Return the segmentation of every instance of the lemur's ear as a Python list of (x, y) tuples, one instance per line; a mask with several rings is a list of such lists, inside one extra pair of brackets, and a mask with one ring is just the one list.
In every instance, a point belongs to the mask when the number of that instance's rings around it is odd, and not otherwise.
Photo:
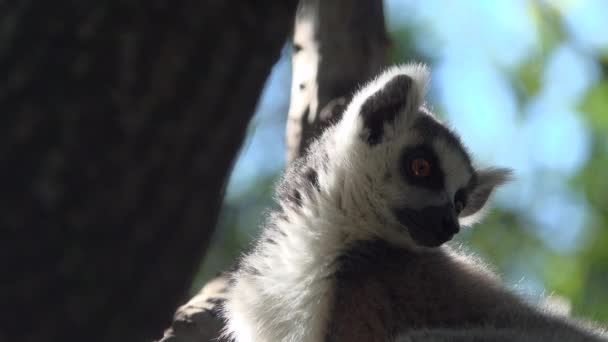
[(393, 122), (400, 113), (409, 113), (417, 111), (423, 101), (425, 88), (428, 81), (428, 72), (423, 65), (407, 65), (390, 69), (369, 85), (363, 92), (369, 91), (373, 93), (365, 99), (360, 110), (360, 114), (363, 120), (363, 126), (367, 133), (364, 137), (370, 145), (375, 145), (381, 141), (384, 133), (384, 124)]
[(461, 224), (468, 225), (478, 221), (484, 216), (484, 208), (490, 196), (497, 187), (506, 183), (512, 179), (512, 170), (504, 168), (488, 168), (477, 171), (477, 179), (475, 183), (469, 191), (467, 202), (463, 210), (459, 216)]

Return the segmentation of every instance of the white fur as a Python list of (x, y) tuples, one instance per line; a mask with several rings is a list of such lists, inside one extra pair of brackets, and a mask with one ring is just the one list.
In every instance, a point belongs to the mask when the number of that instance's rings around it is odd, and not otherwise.
[[(411, 63), (413, 64), (398, 65), (389, 68), (359, 90), (355, 95), (345, 111), (336, 131), (336, 148), (339, 153), (348, 153), (351, 143), (358, 141), (355, 135), (361, 131), (363, 123), (359, 116), (359, 111), (365, 100), (377, 92), (396, 76), (402, 74), (410, 76), (414, 81), (416, 91), (414, 93), (416, 98), (412, 104), (417, 108), (423, 104), (430, 78), (428, 68), (422, 64)], [(405, 124), (408, 122), (399, 122)]]

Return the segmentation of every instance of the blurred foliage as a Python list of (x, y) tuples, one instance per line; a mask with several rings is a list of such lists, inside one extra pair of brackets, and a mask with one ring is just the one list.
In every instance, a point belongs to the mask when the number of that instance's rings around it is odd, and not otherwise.
[[(508, 24), (493, 31), (493, 17), (480, 21), (475, 12), (446, 10), (443, 16), (434, 8), (442, 5), (432, 1), (414, 5), (409, 2), (387, 1), (387, 21), (392, 40), (391, 53), (393, 61), (423, 60), (430, 64), (442, 66), (453, 50), (444, 47), (451, 45), (472, 47), (475, 59), (489, 36), (505, 45), (512, 44), (504, 37), (514, 33), (508, 27), (510, 21), (526, 20), (533, 34), (532, 43), (520, 46), (524, 57), (507, 60), (488, 53), (488, 62), (500, 77), (506, 79), (516, 103), (515, 130), (504, 130), (504, 134), (518, 134), (534, 114), (530, 104), (546, 101), (540, 108), (571, 111), (575, 120), (580, 120), (586, 143), (580, 150), (565, 150), (560, 157), (569, 158), (569, 152), (582, 154), (573, 160), (583, 161), (565, 171), (543, 160), (537, 167), (529, 167), (534, 158), (511, 158), (510, 166), (525, 179), (514, 183), (509, 191), (498, 194), (493, 211), (481, 224), (463, 231), (457, 239), (489, 262), (508, 284), (533, 297), (555, 294), (568, 298), (572, 303), (574, 314), (608, 322), (608, 43), (599, 45), (597, 38), (581, 35), (584, 29), (571, 26), (580, 18), (602, 10), (587, 3), (560, 1), (513, 1), (506, 4), (523, 4), (524, 13), (497, 8), (485, 8), (482, 13), (486, 17), (516, 15), (495, 20)], [(289, 54), (287, 51), (271, 76), (252, 125), (250, 140), (244, 147), (233, 174), (215, 238), (193, 287), (193, 292), (217, 272), (227, 269), (249, 243), (263, 219), (263, 211), (272, 206), (272, 186), (278, 176), (284, 158), (281, 154), (285, 116), (287, 112), (289, 81)], [(577, 85), (566, 63), (562, 80), (549, 77), (557, 55), (562, 46), (568, 46), (566, 56), (582, 57), (589, 75), (578, 89), (584, 89), (570, 103), (554, 93), (555, 87)], [(575, 127), (567, 124), (561, 125), (550, 114), (542, 117), (541, 129), (524, 142), (524, 150), (545, 138), (547, 147), (566, 146), (573, 137)], [(488, 31), (477, 41), (469, 36), (462, 37), (462, 43), (437, 32), (454, 29), (444, 22), (448, 16), (463, 16), (460, 22), (477, 21), (478, 30)], [(461, 118), (450, 102), (435, 90), (442, 87), (441, 83), (432, 85), (431, 98), (440, 100), (435, 109), (450, 121), (460, 122), (457, 131), (466, 130), (471, 123)], [(257, 135), (269, 135), (276, 137), (274, 150), (268, 150), (269, 143), (255, 143)], [(484, 155), (517, 154), (522, 150), (491, 150)], [(588, 31), (608, 37), (608, 25), (596, 29), (604, 32)], [(580, 228), (570, 224), (572, 216), (580, 216)], [(522, 139), (519, 134), (502, 138), (515, 142)], [(502, 118), (501, 106), (496, 102), (496, 118)], [(277, 166), (255, 171), (256, 166), (269, 164)], [(548, 149), (539, 156), (561, 153)], [(457, 99), (464, 102), (480, 100), (474, 97)], [(475, 91), (483, 98), (485, 89)], [(588, 13), (575, 6), (585, 6)], [(478, 147), (474, 144), (470, 149), (477, 152)], [(543, 138), (545, 131), (553, 134)], [(483, 162), (493, 163), (492, 157)], [(265, 104), (264, 98), (273, 100)], [(587, 40), (595, 45), (585, 45)], [(476, 113), (476, 118), (486, 113)]]

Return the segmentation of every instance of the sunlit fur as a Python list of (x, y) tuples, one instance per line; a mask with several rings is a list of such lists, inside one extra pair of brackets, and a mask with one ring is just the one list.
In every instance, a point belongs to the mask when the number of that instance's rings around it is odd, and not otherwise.
[[(480, 264), (462, 256), (463, 263), (459, 263), (459, 256), (445, 247), (431, 249), (419, 245), (409, 234), (408, 227), (399, 221), (393, 212), (394, 207), (415, 209), (451, 203), (457, 190), (470, 186), (470, 205), (459, 218), (463, 225), (477, 221), (492, 190), (509, 178), (509, 170), (495, 168), (475, 169), (459, 140), (451, 131), (431, 139), (415, 126), (421, 116), (438, 123), (423, 103), (429, 76), (427, 68), (416, 63), (390, 68), (357, 92), (338, 123), (327, 129), (319, 139), (311, 144), (304, 156), (291, 163), (276, 190), (279, 208), (269, 214), (260, 236), (250, 251), (242, 257), (238, 269), (232, 276), (232, 281), (223, 310), (227, 323), (224, 336), (240, 342), (252, 341), (294, 341), (355, 340), (332, 335), (330, 324), (340, 324), (335, 318), (338, 281), (336, 274), (340, 272), (340, 260), (359, 244), (366, 241), (384, 241), (404, 255), (420, 256), (430, 252), (445, 261), (442, 267), (455, 266), (450, 268), (457, 278), (461, 269), (465, 278), (471, 269), (485, 284), (495, 282), (494, 277)], [(424, 142), (429, 143), (437, 156), (444, 174), (445, 186), (441, 191), (432, 191), (409, 184), (400, 176), (399, 159), (405, 147)], [(365, 140), (369, 133), (361, 117), (362, 107), (399, 75), (408, 75), (413, 82), (404, 95), (402, 104), (392, 118), (384, 123), (380, 142), (374, 145)], [(430, 285), (449, 289), (450, 283)], [(403, 278), (409, 274), (407, 269), (402, 269)], [(407, 282), (417, 282), (418, 278), (411, 278)], [(401, 284), (388, 284), (398, 289)], [(379, 335), (380, 342), (385, 335)]]

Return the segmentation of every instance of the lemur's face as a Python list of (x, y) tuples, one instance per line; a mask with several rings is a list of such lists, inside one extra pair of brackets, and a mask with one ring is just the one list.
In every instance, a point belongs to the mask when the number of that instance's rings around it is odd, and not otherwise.
[[(434, 117), (423, 105), (424, 89), (427, 82), (427, 72), (422, 66), (408, 66), (390, 69), (356, 95), (345, 113), (345, 131), (357, 132), (357, 142), (349, 147), (359, 163), (354, 167), (365, 176), (360, 178), (369, 185), (370, 193), (365, 195), (374, 206), (390, 217), (397, 229), (405, 230), (416, 244), (428, 247), (438, 246), (451, 239), (460, 229), (460, 224), (470, 224), (478, 219), (487, 200), (494, 188), (509, 179), (509, 170), (495, 168), (476, 170), (472, 165), (469, 155), (457, 136), (448, 128)], [(348, 125), (348, 119), (355, 124)]]

